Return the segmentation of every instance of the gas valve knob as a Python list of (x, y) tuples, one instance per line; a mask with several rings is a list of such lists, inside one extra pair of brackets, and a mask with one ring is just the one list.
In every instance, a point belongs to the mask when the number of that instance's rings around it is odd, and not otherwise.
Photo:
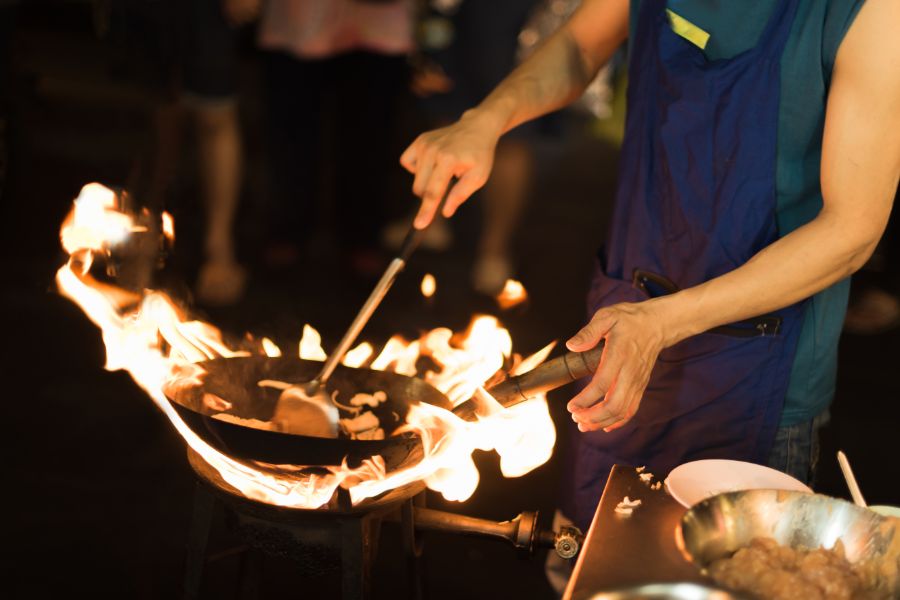
[(577, 527), (569, 526), (562, 526), (555, 536), (554, 545), (554, 549), (559, 556), (564, 559), (570, 559), (574, 557), (578, 554), (583, 539), (583, 535)]

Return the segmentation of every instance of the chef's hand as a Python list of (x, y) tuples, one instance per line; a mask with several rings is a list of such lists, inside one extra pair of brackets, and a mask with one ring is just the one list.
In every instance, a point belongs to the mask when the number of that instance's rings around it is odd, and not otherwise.
[(638, 303), (622, 303), (599, 309), (589, 323), (567, 342), (568, 350), (581, 352), (594, 348), (601, 339), (605, 339), (605, 347), (598, 368), (585, 388), (568, 403), (567, 407), (581, 432), (601, 429), (611, 431), (625, 425), (637, 411), (654, 365), (660, 352), (666, 345), (663, 327), (664, 320), (657, 309), (657, 301), (649, 300)]
[(496, 145), (502, 130), (491, 122), (489, 117), (476, 109), (466, 112), (460, 120), (449, 126), (421, 134), (404, 152), (400, 159), (402, 166), (415, 175), (413, 193), (423, 199), (414, 222), (415, 227), (421, 229), (427, 226), (433, 219), (450, 181), (455, 176), (458, 180), (448, 196), (442, 212), (445, 217), (451, 217), (459, 206), (486, 183), (492, 167)]

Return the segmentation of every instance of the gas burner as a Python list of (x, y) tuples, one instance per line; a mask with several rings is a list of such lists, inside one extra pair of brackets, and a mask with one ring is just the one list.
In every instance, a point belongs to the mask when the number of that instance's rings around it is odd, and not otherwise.
[(329, 502), (316, 509), (282, 507), (249, 498), (223, 480), (219, 473), (192, 450), (188, 448), (188, 461), (198, 478), (189, 537), (185, 582), (185, 598), (196, 598), (200, 590), (208, 536), (216, 507), (221, 506), (227, 511), (232, 528), (249, 546), (266, 554), (291, 559), (308, 570), (325, 561), (332, 563), (315, 570), (322, 570), (339, 565), (341, 572), (341, 593), (344, 598), (366, 598), (371, 592), (371, 568), (377, 553), (381, 524), (387, 522), (400, 524), (403, 554), (407, 563), (410, 588), (419, 599), (423, 596), (419, 559), (424, 545), (417, 533), (424, 531), (442, 531), (505, 540), (524, 555), (531, 555), (540, 548), (553, 548), (563, 559), (576, 557), (584, 536), (575, 528), (562, 528), (558, 533), (540, 528), (537, 511), (524, 511), (510, 521), (498, 522), (425, 508), (425, 483), (417, 481), (351, 505), (349, 495), (342, 487), (337, 490)]

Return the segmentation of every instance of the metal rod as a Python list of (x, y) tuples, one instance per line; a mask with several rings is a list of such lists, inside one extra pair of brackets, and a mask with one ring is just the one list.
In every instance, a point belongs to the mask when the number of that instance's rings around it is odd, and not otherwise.
[(534, 532), (537, 517), (536, 513), (526, 511), (509, 521), (499, 522), (419, 507), (413, 507), (415, 527), (424, 530), (449, 532), (492, 537), (509, 541), (517, 548), (529, 551), (533, 550)]
[[(391, 262), (337, 346), (327, 358), (319, 375), (305, 387), (308, 395), (314, 396), (320, 387), (326, 382), (369, 320), (394, 282), (398, 274), (402, 271), (413, 252), (416, 250), (425, 234), (427, 228), (418, 229), (411, 225), (398, 254)], [(444, 204), (457, 179), (453, 177), (450, 181), (438, 206), (436, 215), (439, 215)]]
[(327, 358), (318, 376), (312, 381), (307, 389), (308, 395), (314, 395), (318, 388), (326, 382), (369, 320), (394, 282), (398, 274), (405, 266), (405, 261), (399, 257), (393, 259), (374, 288), (337, 346)]
[(414, 525), (416, 529), (428, 531), (441, 531), (466, 534), (482, 537), (486, 536), (509, 541), (517, 550), (530, 554), (538, 548), (552, 548), (561, 558), (570, 559), (576, 556), (583, 542), (584, 536), (576, 527), (562, 526), (559, 531), (544, 530), (538, 527), (538, 513), (533, 511), (524, 511), (509, 521), (499, 522), (413, 506)]

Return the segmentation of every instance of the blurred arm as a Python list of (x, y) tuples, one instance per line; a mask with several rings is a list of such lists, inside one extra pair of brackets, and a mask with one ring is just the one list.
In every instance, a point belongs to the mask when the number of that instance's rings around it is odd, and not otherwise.
[(473, 112), (487, 125), (503, 133), (522, 123), (563, 107), (578, 98), (615, 51), (627, 37), (629, 2), (625, 0), (588, 0), (578, 8), (567, 23), (547, 40), (533, 55), (510, 74)]
[(579, 97), (598, 71), (627, 36), (629, 0), (586, 0), (566, 24), (515, 70), (475, 108), (466, 112), (459, 121), (447, 127), (422, 134), (406, 149), (400, 160), (402, 165), (415, 176), (412, 192), (423, 199), (414, 225), (422, 229), (432, 221), (451, 177), (459, 179), (448, 196), (443, 212), (448, 218), (473, 193), (485, 184), (491, 171), (496, 144), (502, 134), (520, 124), (562, 107)]

